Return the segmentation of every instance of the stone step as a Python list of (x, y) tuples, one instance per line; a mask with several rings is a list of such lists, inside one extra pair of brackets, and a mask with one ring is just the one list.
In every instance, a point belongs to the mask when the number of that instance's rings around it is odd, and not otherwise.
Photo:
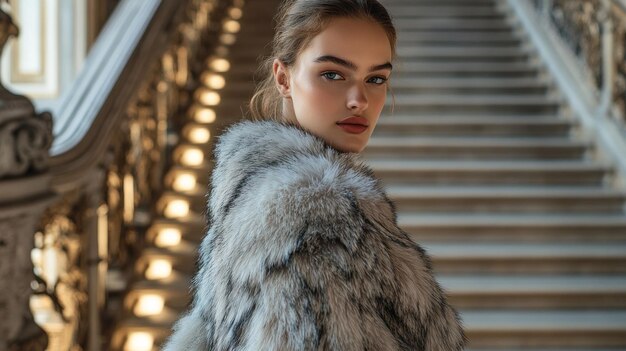
[(188, 274), (195, 273), (198, 256), (199, 245), (201, 241), (201, 237), (199, 235), (187, 236), (183, 233), (184, 238), (181, 243), (173, 247), (163, 248), (157, 247), (153, 245), (145, 247), (137, 261), (136, 268), (139, 273), (143, 276), (145, 271), (152, 260), (159, 259), (165, 259), (172, 262), (172, 270), (179, 272), (184, 272)]
[(574, 347), (581, 348), (626, 348), (626, 310), (598, 310), (582, 311), (572, 310), (558, 311), (536, 310), (523, 311), (500, 309), (492, 310), (461, 310), (461, 316), (470, 342), (468, 346), (472, 348), (504, 348), (508, 349), (522, 346), (533, 348), (570, 348)]
[(206, 231), (207, 222), (203, 214), (192, 213), (191, 215), (181, 219), (156, 218), (151, 224), (150, 229), (155, 231), (155, 232), (162, 228), (173, 228), (178, 229), (181, 231), (183, 239), (188, 242), (194, 243), (198, 243), (204, 235)]
[(487, 58), (491, 59), (498, 58), (527, 58), (534, 53), (534, 50), (522, 46), (513, 48), (492, 47), (484, 46), (467, 48), (461, 47), (446, 47), (436, 46), (436, 47), (420, 45), (405, 45), (397, 48), (397, 52), (400, 57), (405, 60), (409, 60), (415, 58), (431, 58), (433, 59), (441, 57), (482, 58)]
[(466, 348), (466, 351), (626, 351), (626, 348), (613, 348), (609, 349), (605, 348), (580, 348), (575, 346), (573, 347), (567, 347), (549, 348), (551, 349), (543, 348), (537, 348), (533, 347), (521, 348), (516, 347), (510, 348)]
[[(475, 95), (467, 96), (451, 94), (425, 94), (419, 95), (399, 94), (395, 94), (395, 100), (394, 111), (404, 114), (411, 113), (433, 113), (449, 111), (471, 113), (558, 113), (562, 99), (555, 97), (540, 95), (501, 95), (497, 96), (489, 95)], [(386, 106), (390, 107), (394, 100), (387, 100)]]
[(393, 18), (397, 18), (412, 17), (412, 19), (435, 18), (445, 17), (464, 18), (498, 19), (500, 19), (509, 14), (504, 12), (503, 12), (493, 6), (471, 6), (435, 5), (427, 6), (418, 4), (416, 5), (396, 5), (388, 7), (388, 11)]
[(420, 31), (404, 32), (402, 31), (397, 34), (399, 43), (427, 41), (440, 41), (469, 42), (473, 42), (486, 43), (491, 41), (496, 42), (518, 42), (521, 40), (526, 40), (526, 34), (514, 28), (509, 32), (477, 31), (456, 31), (434, 32)]
[(443, 33), (460, 31), (475, 32), (508, 33), (514, 33), (517, 29), (518, 24), (505, 20), (484, 20), (462, 19), (447, 19), (443, 18), (427, 19), (423, 19), (417, 20), (400, 18), (394, 20), (397, 30), (409, 34), (416, 33)]
[(505, 78), (532, 77), (538, 77), (539, 70), (538, 66), (525, 62), (510, 62), (506, 63), (489, 60), (478, 62), (421, 62), (401, 60), (394, 65), (394, 77), (400, 77), (408, 79), (413, 78), (417, 78), (426, 79), (430, 77), (448, 77), (457, 78), (470, 76), (473, 77), (487, 78), (492, 76)]
[(562, 309), (580, 310), (591, 309), (626, 308), (626, 275), (604, 276), (567, 276), (563, 275), (545, 276), (476, 275), (443, 275), (436, 278), (447, 293), (450, 303), (458, 308), (465, 309), (541, 309), (550, 310), (557, 313)]
[(571, 128), (577, 126), (576, 122), (552, 116), (539, 116), (535, 115), (521, 116), (461, 116), (428, 116), (420, 117), (409, 115), (384, 115), (379, 118), (372, 138), (398, 136), (470, 136), (474, 138), (497, 136), (520, 137), (531, 137), (535, 138), (565, 136), (569, 135)]
[(493, 77), (489, 78), (479, 77), (461, 77), (439, 78), (409, 78), (400, 76), (390, 78), (390, 86), (395, 93), (406, 94), (410, 93), (417, 94), (429, 93), (432, 94), (460, 93), (465, 94), (484, 94), (498, 95), (503, 94), (507, 95), (518, 94), (546, 94), (551, 84), (547, 79), (539, 78), (505, 78)]
[(529, 184), (576, 185), (598, 185), (603, 183), (604, 179), (612, 170), (612, 166), (593, 161), (489, 161), (485, 160), (477, 161), (458, 160), (426, 161), (417, 161), (385, 158), (387, 159), (372, 159), (367, 162), (373, 169), (376, 174), (388, 185), (447, 184), (509, 184), (524, 185)]
[(544, 242), (540, 243), (524, 242), (522, 237), (519, 241), (511, 242), (477, 242), (469, 239), (465, 242), (418, 242), (431, 256), (435, 271), (439, 274), (479, 274), (483, 275), (504, 274), (511, 276), (519, 274), (531, 274), (537, 276), (543, 276), (551, 274), (558, 274), (574, 276), (626, 274), (626, 242), (571, 243), (563, 242)]
[(516, 187), (476, 186), (471, 187), (449, 186), (441, 187), (425, 186), (402, 186), (388, 185), (388, 194), (399, 210), (406, 212), (413, 211), (417, 213), (421, 212), (500, 213), (585, 213), (624, 214), (626, 199), (626, 192), (609, 188), (595, 187)]
[(470, 240), (483, 243), (494, 242), (518, 242), (589, 243), (626, 242), (626, 216), (622, 214), (496, 214), (424, 213), (398, 212), (398, 224), (417, 242), (466, 242)]
[(533, 138), (526, 139), (522, 138), (483, 138), (477, 139), (473, 137), (384, 137), (380, 136), (371, 138), (366, 148), (361, 154), (368, 159), (395, 158), (399, 159), (430, 160), (441, 158), (449, 160), (453, 159), (457, 160), (461, 159), (490, 160), (494, 159), (509, 160), (537, 160), (554, 159), (571, 160), (582, 159), (593, 146), (592, 142), (572, 140), (567, 138), (544, 138), (540, 140)]
[(411, 4), (412, 5), (430, 6), (437, 5), (442, 5), (459, 6), (463, 5), (468, 6), (496, 6), (496, 0), (381, 0), (380, 2), (386, 7), (391, 7), (402, 4), (403, 5)]

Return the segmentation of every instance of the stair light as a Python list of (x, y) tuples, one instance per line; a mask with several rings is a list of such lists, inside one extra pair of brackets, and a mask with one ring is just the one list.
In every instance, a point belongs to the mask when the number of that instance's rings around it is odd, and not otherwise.
[(172, 188), (176, 191), (182, 192), (186, 192), (194, 190), (196, 186), (197, 180), (194, 174), (188, 173), (180, 173), (176, 175), (176, 176), (172, 184)]
[(186, 166), (201, 166), (204, 161), (204, 155), (202, 151), (198, 149), (193, 148), (189, 148), (183, 152), (181, 159), (181, 163)]
[(163, 310), (164, 306), (164, 300), (162, 296), (154, 294), (147, 294), (141, 296), (136, 303), (134, 308), (134, 312), (136, 316), (141, 317), (152, 316), (160, 314)]
[(146, 332), (133, 332), (129, 334), (125, 344), (124, 351), (148, 351), (152, 350), (154, 342), (154, 338), (150, 333)]
[(185, 200), (181, 199), (178, 199), (169, 201), (164, 211), (164, 215), (169, 218), (179, 218), (187, 216), (189, 213), (189, 202)]
[(218, 74), (208, 72), (202, 75), (202, 80), (205, 86), (206, 86), (212, 89), (218, 90), (224, 88), (225, 84), (225, 80), (224, 77)]
[(191, 128), (188, 133), (188, 138), (192, 143), (201, 144), (207, 143), (210, 139), (210, 132), (207, 128), (198, 126)]
[(235, 43), (236, 41), (236, 36), (233, 34), (229, 33), (225, 33), (220, 36), (220, 42), (223, 44), (227, 45), (231, 45)]
[(170, 276), (172, 271), (172, 267), (171, 262), (163, 259), (156, 259), (151, 261), (145, 273), (146, 279), (153, 280), (165, 279)]
[(221, 58), (216, 58), (212, 60), (210, 64), (210, 68), (216, 72), (227, 72), (230, 68), (230, 64), (228, 60)]
[(235, 20), (237, 20), (241, 19), (243, 13), (241, 9), (239, 8), (234, 8), (234, 7), (230, 9), (228, 13), (231, 18)]
[(216, 118), (216, 114), (215, 111), (209, 108), (204, 107), (200, 107), (194, 110), (193, 117), (196, 122), (201, 123), (207, 124), (215, 122)]
[(206, 106), (215, 106), (219, 104), (221, 100), (220, 96), (217, 92), (206, 89), (203, 89), (199, 94), (199, 99), (198, 97), (199, 102)]
[(234, 20), (229, 20), (225, 22), (223, 26), (224, 31), (228, 33), (236, 33), (240, 31), (240, 23)]
[(181, 242), (182, 234), (180, 230), (175, 228), (164, 228), (159, 231), (155, 241), (156, 246), (163, 248), (166, 247), (170, 247), (178, 245)]

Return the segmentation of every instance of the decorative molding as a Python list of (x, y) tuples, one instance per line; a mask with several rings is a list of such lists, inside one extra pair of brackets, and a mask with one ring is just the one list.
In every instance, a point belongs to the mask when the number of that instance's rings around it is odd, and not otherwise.
[[(52, 142), (52, 119), (49, 113), (36, 114), (33, 105), (26, 97), (14, 94), (7, 90), (0, 82), (0, 133), (0, 179), (4, 178), (31, 175), (44, 172), (47, 168), (48, 158), (48, 151)], [(12, 18), (3, 12), (0, 12), (1, 30), (0, 35), (0, 54), (9, 38), (18, 34), (17, 26), (13, 23)]]
[[(32, 21), (38, 21), (39, 30), (34, 39), (26, 38), (14, 41), (9, 47), (10, 55), (5, 55), (2, 61), (2, 75), (7, 78), (6, 85), (11, 89), (22, 94), (28, 95), (30, 99), (56, 99), (59, 95), (61, 88), (59, 78), (60, 67), (59, 54), (59, 43), (61, 39), (59, 34), (60, 14), (58, 10), (58, 0), (37, 0), (38, 8), (26, 8), (27, 2), (36, 0), (8, 0), (14, 13), (17, 23), (24, 22), (24, 31), (32, 28)], [(23, 54), (21, 50), (32, 45), (36, 46), (32, 49), (36, 54), (37, 58), (29, 58), (39, 61), (37, 72), (24, 71), (22, 65)], [(29, 11), (36, 11), (40, 16), (33, 15), (29, 16)]]
[[(47, 5), (45, 0), (12, 0), (11, 2), (13, 15), (20, 25), (22, 32), (30, 30), (32, 28), (39, 29), (38, 33), (34, 37), (29, 37), (22, 33), (23, 40), (16, 40), (11, 48), (10, 76), (9, 80), (12, 84), (31, 83), (40, 84), (45, 83), (46, 77), (49, 70), (46, 54), (54, 54), (47, 51), (48, 45), (48, 39), (46, 35), (46, 31), (49, 25), (49, 18), (47, 18), (46, 7)], [(37, 61), (38, 70), (31, 72), (23, 70), (23, 64), (25, 59)], [(23, 55), (22, 49), (26, 48), (28, 45), (35, 49), (34, 55)], [(38, 3), (38, 7), (33, 6), (26, 1), (30, 1)], [(21, 6), (23, 5), (30, 5), (32, 6)]]
[[(35, 114), (32, 105), (27, 104), (25, 99), (17, 99), (10, 101), (3, 94), (0, 86), (0, 99), (14, 110), (9, 112), (3, 109), (0, 110), (0, 178), (13, 177), (40, 173), (47, 170), (49, 157), (48, 151), (52, 141), (52, 119), (50, 113)], [(13, 118), (12, 113), (22, 113)]]

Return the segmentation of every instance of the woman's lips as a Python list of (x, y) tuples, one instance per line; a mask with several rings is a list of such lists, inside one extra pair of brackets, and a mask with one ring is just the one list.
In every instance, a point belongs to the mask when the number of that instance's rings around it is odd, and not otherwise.
[(368, 129), (368, 126), (363, 125), (355, 124), (338, 123), (339, 127), (340, 127), (345, 131), (352, 134), (360, 134), (364, 132), (364, 131)]

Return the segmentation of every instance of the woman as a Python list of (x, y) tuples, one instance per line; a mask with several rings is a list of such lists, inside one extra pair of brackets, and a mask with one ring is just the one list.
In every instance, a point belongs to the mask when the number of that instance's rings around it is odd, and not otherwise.
[(448, 303), (433, 275), (429, 256), (397, 226), (395, 208), (386, 196), (382, 185), (357, 154), (366, 146), (384, 105), (395, 52), (396, 33), (387, 12), (376, 0), (295, 0), (284, 4), (279, 14), (273, 54), (263, 65), (268, 75), (251, 101), (251, 111), (258, 121), (244, 121), (231, 126), (219, 139), (215, 151), (216, 160), (209, 203), (210, 228), (200, 248), (200, 268), (194, 282), (195, 298), (191, 311), (178, 322), (164, 350), (416, 350), (441, 351), (462, 350), (466, 340), (457, 313)]

